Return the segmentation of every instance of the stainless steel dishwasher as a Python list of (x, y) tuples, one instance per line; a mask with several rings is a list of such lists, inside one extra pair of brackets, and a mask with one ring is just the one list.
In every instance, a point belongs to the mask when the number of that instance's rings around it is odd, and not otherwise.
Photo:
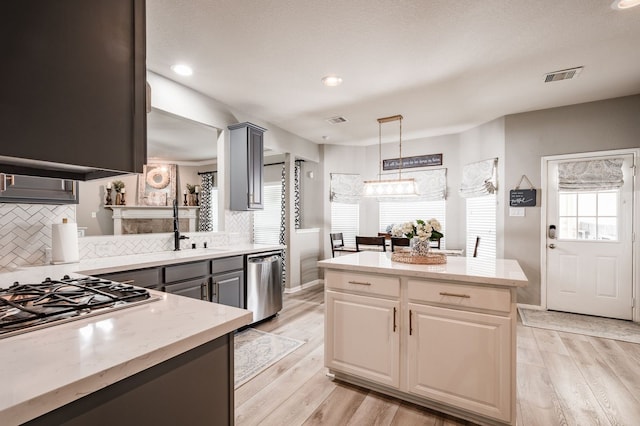
[(246, 294), (247, 302), (246, 309), (253, 311), (253, 323), (257, 322), (274, 315), (281, 310), (283, 305), (282, 270), (282, 252), (269, 252), (252, 255), (248, 255), (246, 259), (247, 267), (247, 290)]

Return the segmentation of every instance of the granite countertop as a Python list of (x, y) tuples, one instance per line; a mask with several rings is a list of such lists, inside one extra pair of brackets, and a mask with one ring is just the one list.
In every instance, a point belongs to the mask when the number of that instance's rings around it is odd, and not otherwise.
[(395, 262), (391, 260), (392, 253), (386, 252), (365, 251), (323, 260), (318, 262), (318, 266), (330, 269), (361, 272), (370, 272), (419, 278), (446, 280), (510, 287), (523, 287), (529, 283), (517, 260), (507, 259), (486, 259), (449, 256), (445, 264), (426, 265)]
[[(252, 322), (252, 313), (246, 310), (150, 290), (156, 300), (144, 304), (113, 311), (26, 333), (0, 339), (0, 416), (3, 424), (19, 424), (39, 416), (72, 401), (233, 331)], [(77, 276), (118, 271), (268, 251), (284, 247), (279, 246), (247, 244), (225, 248), (188, 250), (86, 260), (75, 264), (36, 266), (0, 274), (3, 284), (18, 280), (22, 282), (39, 282), (45, 277)]]

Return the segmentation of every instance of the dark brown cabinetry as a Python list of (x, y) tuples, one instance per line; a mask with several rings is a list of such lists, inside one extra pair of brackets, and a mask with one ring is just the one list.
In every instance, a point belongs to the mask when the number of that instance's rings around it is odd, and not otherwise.
[(263, 167), (264, 163), (263, 154), (264, 145), (263, 136), (266, 129), (262, 128), (251, 123), (246, 122), (229, 126), (230, 134), (230, 209), (240, 211), (263, 209)]
[(140, 173), (146, 160), (146, 77), (145, 0), (58, 0), (54, 1), (22, 0), (3, 3), (0, 18), (0, 38), (2, 42), (3, 64), (0, 74), (3, 85), (0, 101), (0, 129), (3, 141), (0, 151), (0, 172), (18, 174), (84, 180), (124, 173)]

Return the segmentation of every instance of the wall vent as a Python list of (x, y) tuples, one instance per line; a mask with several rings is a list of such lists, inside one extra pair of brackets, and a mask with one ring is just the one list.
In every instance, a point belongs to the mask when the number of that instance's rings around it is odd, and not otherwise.
[(338, 124), (343, 123), (348, 121), (345, 117), (341, 116), (334, 116), (336, 117), (327, 118), (326, 121), (332, 124)]
[(583, 69), (582, 65), (581, 67), (577, 67), (569, 69), (561, 70), (552, 72), (545, 75), (545, 83), (563, 80), (571, 79), (577, 76)]

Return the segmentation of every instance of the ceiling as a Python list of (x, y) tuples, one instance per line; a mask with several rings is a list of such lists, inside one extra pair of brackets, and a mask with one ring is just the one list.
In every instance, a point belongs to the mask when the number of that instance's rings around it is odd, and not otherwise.
[[(329, 0), (311, 1), (289, 0), (147, 0), (147, 68), (235, 108), (316, 143), (363, 145), (378, 143), (378, 117), (403, 114), (403, 140), (460, 132), (504, 115), (640, 93), (640, 7), (623, 11), (611, 9), (611, 0), (431, 0)], [(583, 65), (585, 69), (573, 80), (544, 83), (545, 73)], [(178, 76), (169, 69), (176, 61), (191, 64), (195, 73), (189, 77)], [(321, 77), (335, 73), (344, 79), (339, 87), (323, 87)], [(349, 121), (332, 125), (325, 119), (341, 115)], [(398, 137), (395, 129), (389, 137)]]

